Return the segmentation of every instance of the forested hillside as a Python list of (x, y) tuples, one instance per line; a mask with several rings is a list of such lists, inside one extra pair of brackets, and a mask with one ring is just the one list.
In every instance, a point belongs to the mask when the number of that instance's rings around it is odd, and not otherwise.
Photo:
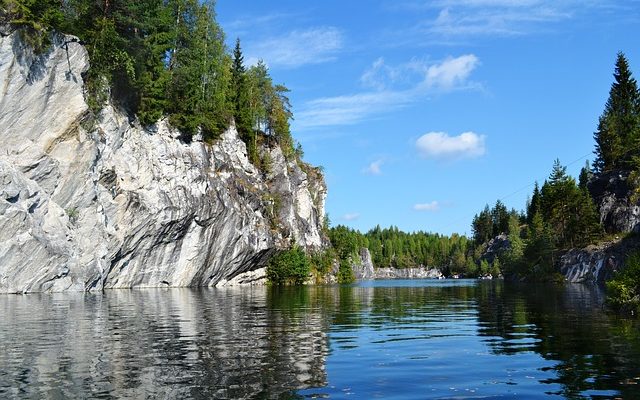
[[(569, 249), (618, 240), (623, 236), (632, 237), (639, 232), (634, 209), (638, 208), (640, 190), (640, 92), (630, 70), (628, 61), (623, 53), (618, 53), (615, 64), (614, 81), (594, 135), (595, 145), (593, 167), (587, 162), (581, 170), (577, 181), (567, 174), (566, 168), (556, 159), (549, 176), (540, 187), (537, 182), (526, 206), (526, 211), (517, 222), (514, 217), (509, 225), (500, 221), (496, 227), (496, 211), (490, 212), (488, 207), (474, 217), (472, 224), (475, 242), (479, 246), (485, 246), (489, 239), (499, 233), (508, 234), (510, 247), (497, 258), (506, 274), (528, 279), (548, 279), (559, 272), (556, 265), (558, 257)], [(627, 254), (626, 271), (611, 287), (616, 289), (618, 295), (639, 303), (640, 283), (637, 278), (640, 258), (632, 254)], [(504, 209), (497, 214), (505, 214)]]

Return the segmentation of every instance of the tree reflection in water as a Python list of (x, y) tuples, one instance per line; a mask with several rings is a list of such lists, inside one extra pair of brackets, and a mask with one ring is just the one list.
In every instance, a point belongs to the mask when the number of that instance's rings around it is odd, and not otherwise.
[(0, 297), (0, 342), (0, 397), (69, 398), (284, 398), (303, 396), (393, 396), (406, 398), (470, 396), (475, 393), (491, 396), (524, 392), (531, 397), (545, 393), (569, 397), (621, 395), (626, 398), (639, 398), (640, 336), (638, 322), (609, 315), (602, 311), (602, 293), (596, 288), (574, 285), (564, 287), (503, 284), (499, 282), (451, 281), (386, 281), (349, 286), (267, 287), (216, 289), (117, 290), (98, 294), (58, 294)]

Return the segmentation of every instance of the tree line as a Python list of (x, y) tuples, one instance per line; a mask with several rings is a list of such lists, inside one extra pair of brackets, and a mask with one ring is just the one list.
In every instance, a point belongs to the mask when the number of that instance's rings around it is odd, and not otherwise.
[(499, 256), (498, 261), (505, 273), (513, 273), (523, 277), (547, 278), (554, 273), (555, 256), (559, 251), (589, 245), (599, 240), (604, 234), (599, 215), (588, 187), (590, 182), (611, 171), (627, 171), (640, 176), (640, 91), (629, 69), (628, 61), (623, 53), (618, 53), (615, 64), (614, 80), (594, 137), (596, 143), (594, 166), (590, 166), (588, 160), (581, 170), (577, 181), (566, 173), (566, 167), (555, 159), (550, 175), (540, 187), (537, 182), (527, 203), (525, 212), (519, 214), (513, 210), (509, 213), (499, 200), (493, 210), (487, 207), (473, 218), (472, 227), (476, 245), (486, 247), (486, 242), (500, 233), (508, 235), (511, 248)]
[(473, 241), (464, 236), (455, 234), (448, 236), (420, 231), (408, 233), (400, 230), (396, 227), (383, 228), (377, 226), (365, 233), (344, 226), (340, 225), (330, 228), (329, 237), (340, 260), (350, 259), (355, 261), (360, 248), (367, 248), (370, 253), (375, 267), (386, 267), (403, 268), (416, 267), (439, 268), (447, 275), (462, 274), (469, 276), (475, 276), (481, 272), (476, 265)]
[(165, 117), (183, 134), (183, 139), (188, 141), (199, 131), (207, 141), (215, 140), (234, 120), (241, 138), (246, 142), (250, 159), (255, 164), (259, 162), (257, 147), (263, 141), (281, 146), (287, 159), (296, 154), (288, 123), (292, 118), (291, 106), (287, 97), (288, 89), (283, 85), (273, 83), (266, 65), (262, 62), (246, 68), (239, 39), (232, 54), (226, 49), (224, 33), (215, 18), (214, 1), (207, 0), (0, 0), (0, 23), (11, 24), (37, 52), (45, 52), (51, 44), (50, 34), (53, 30), (77, 36), (86, 47), (90, 57), (90, 68), (84, 77), (88, 103), (93, 111), (99, 111), (109, 99), (127, 111), (137, 116), (143, 125), (150, 125)]

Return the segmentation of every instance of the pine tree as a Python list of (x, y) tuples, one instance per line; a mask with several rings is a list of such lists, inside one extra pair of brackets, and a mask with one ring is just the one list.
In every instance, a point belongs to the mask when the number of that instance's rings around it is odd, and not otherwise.
[(540, 211), (541, 203), (540, 205), (541, 199), (541, 195), (539, 186), (537, 180), (534, 186), (534, 190), (530, 201), (527, 210), (527, 224), (531, 223), (534, 215)]
[(492, 220), (492, 236), (494, 237), (499, 235), (503, 233), (507, 233), (508, 229), (509, 219), (509, 214), (506, 207), (501, 200), (497, 200), (495, 205), (491, 212)]
[(484, 205), (486, 206), (480, 214), (475, 216), (472, 222), (472, 228), (474, 239), (477, 244), (481, 244), (488, 241), (492, 237), (493, 231), (493, 220), (491, 211), (488, 205)]
[(604, 111), (599, 120), (597, 131), (593, 134), (596, 142), (594, 167), (595, 173), (603, 173), (617, 168), (632, 169), (640, 166), (638, 155), (640, 143), (640, 96), (636, 80), (632, 77), (627, 60), (623, 53), (618, 53), (616, 61), (614, 76), (615, 80), (611, 87)]
[(588, 183), (592, 177), (592, 172), (591, 167), (588, 160), (586, 160), (584, 165), (580, 172), (579, 177), (578, 185), (581, 190), (587, 190), (587, 187)]
[[(550, 227), (543, 220), (541, 213), (537, 213), (532, 217), (532, 222), (529, 227), (528, 240), (523, 252), (526, 268), (523, 272), (529, 274), (536, 272), (545, 275), (551, 271), (553, 266), (553, 252), (555, 249)], [(534, 271), (533, 267), (538, 267)]]
[(234, 110), (233, 114), (238, 132), (241, 139), (246, 143), (249, 158), (254, 164), (258, 162), (257, 151), (256, 134), (253, 128), (252, 123), (249, 89), (244, 61), (239, 38), (238, 38), (234, 49), (233, 56), (231, 82), (233, 97)]

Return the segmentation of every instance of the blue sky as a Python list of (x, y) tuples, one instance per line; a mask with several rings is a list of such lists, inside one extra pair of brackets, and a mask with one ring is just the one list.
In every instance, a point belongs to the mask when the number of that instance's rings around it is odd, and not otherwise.
[(593, 134), (608, 95), (617, 51), (625, 52), (635, 75), (640, 77), (640, 1), (556, 0), (434, 0), (252, 1), (218, 0), (216, 10), (230, 46), (240, 36), (247, 63), (265, 60), (275, 81), (289, 86), (294, 110), (293, 135), (304, 147), (306, 161), (324, 166), (328, 187), (327, 210), (333, 225), (344, 224), (365, 231), (378, 224), (384, 226), (395, 225), (406, 231), (422, 230), (447, 234), (454, 232), (471, 234), (470, 223), (473, 215), (499, 198), (510, 208), (522, 209), (535, 181), (544, 181), (557, 157), (575, 177), (586, 159), (593, 159)]

